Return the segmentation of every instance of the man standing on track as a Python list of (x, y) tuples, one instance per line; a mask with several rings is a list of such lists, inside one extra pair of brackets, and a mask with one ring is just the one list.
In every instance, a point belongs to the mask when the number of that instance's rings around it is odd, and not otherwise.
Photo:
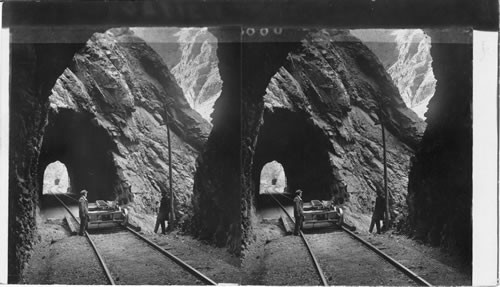
[(78, 235), (83, 236), (88, 226), (88, 218), (89, 220), (88, 211), (88, 206), (87, 193), (89, 193), (85, 190), (80, 191), (81, 196), (79, 199), (79, 207), (80, 227), (80, 231)]
[(296, 195), (294, 199), (294, 212), (295, 222), (294, 235), (299, 235), (299, 232), (302, 228), (304, 218), (303, 211), (303, 202), (301, 196), (302, 196), (302, 192), (299, 188), (296, 192)]

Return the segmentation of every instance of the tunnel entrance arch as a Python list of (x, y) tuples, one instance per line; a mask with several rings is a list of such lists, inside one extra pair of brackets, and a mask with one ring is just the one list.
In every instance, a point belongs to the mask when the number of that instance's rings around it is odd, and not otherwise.
[(287, 180), (287, 192), (292, 193), (298, 189), (303, 190), (303, 198), (307, 201), (314, 199), (329, 200), (333, 197), (334, 185), (333, 168), (329, 159), (329, 153), (331, 149), (330, 143), (319, 127), (314, 126), (312, 119), (301, 113), (283, 109), (275, 109), (271, 111), (267, 110), (264, 113), (263, 122), (260, 129), (253, 162), (253, 170), (254, 184), (257, 189), (260, 185), (260, 175), (265, 164), (274, 160), (282, 164)]
[(98, 199), (109, 200), (117, 200), (118, 194), (119, 179), (113, 157), (113, 152), (116, 152), (115, 144), (103, 128), (96, 125), (91, 115), (68, 109), (60, 109), (49, 114), (39, 158), (38, 171), (39, 195), (44, 195), (44, 172), (51, 163), (58, 161), (65, 165), (69, 179), (71, 195), (78, 196), (80, 191), (84, 189), (88, 191), (88, 201), (94, 201)]
[(71, 193), (70, 182), (67, 169), (65, 165), (59, 161), (56, 161), (51, 163), (46, 167), (44, 171), (43, 180), (42, 193), (43, 195), (53, 193), (57, 194), (66, 193)]

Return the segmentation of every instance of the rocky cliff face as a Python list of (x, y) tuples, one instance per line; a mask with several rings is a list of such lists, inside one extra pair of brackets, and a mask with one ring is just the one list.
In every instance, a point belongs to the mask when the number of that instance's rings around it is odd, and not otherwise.
[(427, 105), (430, 99), (434, 95), (436, 82), (432, 68), (432, 59), (430, 51), (431, 45), (431, 41), (429, 36), (419, 29), (390, 30), (384, 29), (372, 29), (370, 30), (353, 30), (352, 33), (358, 37), (374, 52), (385, 67), (398, 88), (404, 101), (408, 107), (415, 111), (419, 117), (425, 119), (424, 115), (427, 110)]
[[(40, 170), (56, 158), (67, 164), (73, 188), (77, 191), (86, 188), (89, 192), (89, 200), (102, 199), (116, 199), (128, 205), (134, 215), (151, 214), (162, 194), (169, 191), (169, 175), (167, 132), (165, 121), (169, 121), (171, 129), (172, 160), (173, 174), (172, 178), (177, 217), (180, 221), (188, 220), (192, 213), (191, 199), (196, 158), (206, 141), (210, 130), (210, 124), (190, 107), (175, 80), (161, 58), (143, 41), (127, 29), (113, 29), (101, 34), (94, 34), (83, 50), (76, 54), (70, 66), (58, 80), (49, 99), (50, 105), (48, 122), (40, 159)], [(130, 183), (131, 191), (126, 188)], [(168, 107), (163, 109), (166, 102)]]
[(217, 47), (217, 39), (205, 28), (167, 28), (149, 29), (133, 28), (132, 30), (142, 38), (162, 57), (174, 76), (179, 85), (182, 89), (187, 100), (191, 107), (201, 114), (206, 120), (211, 121), (211, 115), (215, 101), (220, 95), (222, 87), (222, 81), (219, 74), (218, 61), (216, 53)]
[[(383, 158), (381, 126), (375, 123), (382, 121), (386, 129), (388, 176), (388, 187), (390, 191), (394, 217), (406, 214), (406, 198), (410, 159), (424, 130), (424, 123), (406, 106), (388, 74), (372, 52), (357, 39), (344, 31), (322, 30), (307, 35), (298, 49), (289, 54), (285, 64), (271, 80), (264, 97), (264, 111), (260, 122), (253, 160), (253, 174), (256, 185), (263, 165), (275, 159), (283, 165), (290, 190), (303, 189), (305, 200), (334, 198), (340, 202), (346, 200), (345, 207), (348, 214), (360, 229), (367, 229), (372, 203), (376, 195), (375, 190), (383, 190)], [(339, 188), (340, 181), (347, 183), (347, 194), (343, 194)]]

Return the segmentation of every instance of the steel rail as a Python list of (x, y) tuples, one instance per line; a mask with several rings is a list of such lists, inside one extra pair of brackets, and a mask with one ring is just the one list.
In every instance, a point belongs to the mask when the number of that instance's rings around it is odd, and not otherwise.
[[(299, 233), (313, 261), (315, 267), (322, 282), (324, 286), (329, 286), (328, 282), (317, 259), (312, 250), (302, 231), (300, 229)], [(291, 216), (283, 205), (270, 193), (266, 191), (279, 205), (281, 208), (290, 219), (294, 224), (296, 222), (295, 221)]]
[(160, 246), (153, 242), (136, 231), (127, 226), (124, 226), (125, 230), (126, 229), (147, 243), (164, 255), (168, 257), (173, 261), (185, 269), (208, 285), (218, 285), (217, 283), (206, 276), (194, 268), (166, 250)]
[[(66, 193), (62, 193), (60, 194), (75, 201), (77, 201), (79, 200), (71, 196)], [(57, 194), (51, 193), (54, 195), (59, 196)]]
[[(283, 193), (275, 193), (277, 194), (288, 199), (293, 200), (293, 198), (287, 194), (286, 195), (283, 191)], [(269, 194), (272, 196), (272, 195), (270, 192)]]
[[(127, 226), (122, 227), (135, 235), (161, 253), (169, 258), (173, 261), (178, 265), (185, 269), (196, 277), (201, 280), (208, 285), (217, 285), (217, 283), (200, 272), (174, 255), (167, 251), (163, 248), (142, 235), (134, 230)], [(74, 216), (69, 210), (65, 204), (56, 196), (56, 197), (65, 207), (70, 213), (77, 222), (79, 223)], [(66, 195), (67, 197), (72, 199), (76, 201), (77, 200), (70, 196)], [(91, 243), (94, 247), (97, 253), (95, 246), (91, 240)]]
[[(342, 230), (343, 230), (349, 234), (354, 238), (359, 241), (365, 245), (370, 249), (401, 271), (415, 282), (423, 286), (433, 286), (431, 284), (397, 261), (382, 251), (360, 237), (348, 229), (344, 226), (341, 226)], [(280, 202), (275, 199), (278, 203), (283, 210), (284, 208)], [(286, 198), (290, 198), (283, 194), (279, 194)], [(286, 214), (291, 218), (291, 217), (285, 209)], [(275, 197), (269, 193), (273, 198)]]
[[(100, 263), (105, 272), (107, 278), (111, 285), (116, 285), (108, 268), (104, 261), (104, 260), (98, 251), (96, 246), (89, 235), (87, 231), (85, 231), (85, 235), (90, 243), (94, 251), (97, 256)], [(60, 199), (59, 200), (58, 196), (51, 192), (50, 192), (63, 206), (67, 211), (80, 226), (80, 222), (71, 211), (67, 205)]]
[(342, 229), (356, 239), (383, 258), (394, 266), (398, 269), (399, 269), (414, 281), (419, 284), (423, 286), (432, 286), (432, 284), (431, 284), (400, 263), (385, 253), (374, 246), (343, 226), (342, 225)]

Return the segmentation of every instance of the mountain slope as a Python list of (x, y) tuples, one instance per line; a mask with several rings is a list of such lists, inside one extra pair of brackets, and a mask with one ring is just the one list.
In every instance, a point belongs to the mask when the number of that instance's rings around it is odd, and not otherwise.
[(217, 39), (205, 28), (161, 28), (153, 29), (133, 28), (134, 33), (145, 40), (164, 60), (171, 71), (182, 90), (190, 106), (202, 115), (206, 120), (211, 121), (211, 115), (215, 101), (220, 95), (222, 84), (219, 73), (218, 66), (218, 60), (216, 55), (217, 43)]
[(427, 105), (431, 97), (434, 95), (436, 84), (432, 68), (432, 58), (430, 52), (431, 45), (430, 39), (422, 30), (416, 29), (399, 30), (372, 29), (368, 30), (353, 30), (352, 33), (358, 37), (374, 52), (385, 67), (398, 88), (405, 103), (422, 118), (425, 119), (424, 113), (427, 109)]

